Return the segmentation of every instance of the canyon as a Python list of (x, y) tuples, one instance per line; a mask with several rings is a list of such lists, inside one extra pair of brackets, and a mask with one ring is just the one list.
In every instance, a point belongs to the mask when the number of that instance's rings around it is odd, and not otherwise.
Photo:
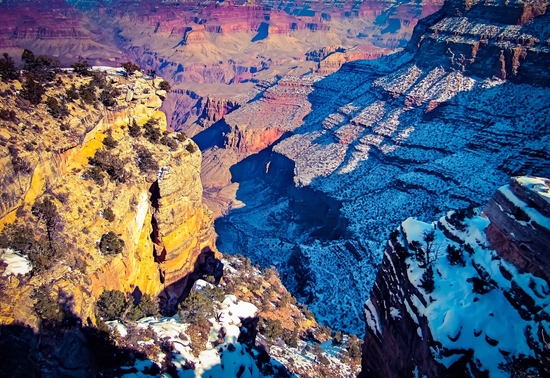
[[(16, 55), (26, 46), (41, 52), (53, 51), (60, 60), (87, 59), (97, 65), (115, 65), (126, 60), (136, 61), (148, 74), (131, 80), (114, 73), (113, 84), (122, 91), (115, 107), (88, 115), (71, 105), (70, 138), (60, 138), (56, 122), (44, 109), (33, 111), (15, 100), (6, 105), (24, 122), (3, 131), (1, 227), (19, 218), (31, 225), (35, 200), (50, 196), (65, 218), (83, 223), (65, 230), (81, 235), (71, 240), (70, 248), (83, 253), (85, 267), (74, 269), (63, 260), (55, 271), (34, 285), (54, 280), (57, 289), (77, 293), (75, 310), (81, 319), (94, 319), (92, 299), (105, 287), (157, 295), (170, 313), (189, 291), (193, 272), (209, 262), (219, 269), (219, 251), (247, 256), (256, 265), (276, 268), (281, 281), (298, 300), (308, 306), (320, 323), (351, 333), (364, 334), (362, 376), (385, 377), (505, 376), (527, 371), (548, 375), (548, 246), (550, 242), (550, 211), (548, 206), (550, 90), (550, 21), (546, 0), (481, 2), (454, 0), (415, 3), (346, 1), (342, 2), (187, 2), (95, 1), (91, 0), (32, 5), (18, 0), (1, 4), (0, 46)], [(133, 178), (126, 184), (107, 183), (106, 189), (81, 184), (87, 161), (109, 136), (113, 136)], [(132, 119), (143, 127), (150, 119), (159, 119), (161, 132), (180, 142), (174, 150), (165, 145), (148, 146), (159, 163), (158, 173), (141, 174), (138, 144), (124, 135)], [(33, 305), (30, 290), (19, 290), (20, 280), (14, 277), (6, 289), (15, 304), (1, 306), (2, 322), (24, 321), (37, 326), (37, 319), (27, 317)], [(111, 228), (124, 242), (124, 252), (108, 258), (98, 251), (101, 238)], [(45, 119), (45, 135), (36, 138), (36, 117)], [(106, 206), (114, 210), (116, 222), (108, 224), (103, 215)], [(162, 78), (173, 84), (169, 94), (157, 90)], [(29, 170), (19, 171), (17, 157), (29, 162)], [(2, 84), (4, 93), (23, 89)], [(49, 15), (39, 21), (38, 9)], [(42, 21), (50, 26), (29, 27)]]
[(137, 62), (143, 70), (153, 70), (171, 83), (174, 89), (172, 103), (177, 103), (177, 108), (168, 103), (162, 109), (167, 113), (170, 129), (186, 131), (190, 136), (218, 120), (210, 113), (201, 114), (206, 103), (223, 103), (216, 115), (221, 116), (241, 103), (226, 97), (230, 92), (245, 94), (250, 87), (247, 83), (270, 79), (288, 74), (300, 75), (309, 72), (332, 73), (346, 62), (358, 59), (374, 59), (400, 49), (407, 43), (418, 20), (438, 10), (442, 4), (441, 0), (421, 2), (376, 1), (318, 2), (228, 1), (224, 2), (202, 1), (198, 3), (151, 1), (56, 1), (7, 1), (0, 4), (0, 20), (3, 26), (0, 30), (0, 48), (14, 56), (19, 56), (23, 48), (58, 58), (65, 65), (81, 58), (95, 65), (116, 65), (128, 60)]
[[(288, 288), (326, 323), (360, 332), (363, 325), (362, 302), (368, 297), (380, 263), (387, 235), (402, 221), (412, 215), (427, 221), (435, 218), (447, 210), (481, 206), (512, 176), (520, 174), (549, 176), (548, 151), (548, 72), (544, 69), (549, 61), (546, 13), (535, 16), (521, 4), (468, 5), (460, 2), (447, 2), (440, 12), (421, 20), (405, 52), (372, 61), (347, 62), (338, 72), (322, 78), (306, 77), (287, 79), (270, 87), (195, 139), (202, 149), (205, 161), (202, 175), (207, 203), (229, 203), (228, 207), (216, 207), (225, 215), (215, 221), (219, 248), (232, 253), (246, 253), (259, 264), (276, 264)], [(253, 142), (278, 138), (270, 147), (242, 155), (243, 148)], [(230, 176), (217, 171), (218, 162), (231, 160)], [(496, 23), (502, 7), (515, 16)], [(289, 92), (287, 103), (272, 94)], [(265, 136), (256, 127), (264, 123)], [(300, 83), (288, 86), (288, 80)], [(224, 181), (230, 185), (219, 186)]]

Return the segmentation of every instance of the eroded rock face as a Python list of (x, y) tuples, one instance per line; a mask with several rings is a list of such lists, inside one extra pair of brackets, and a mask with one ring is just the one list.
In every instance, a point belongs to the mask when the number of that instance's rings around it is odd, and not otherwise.
[[(235, 187), (231, 187), (231, 179), (230, 168), (249, 156), (257, 153), (269, 147), (285, 133), (296, 129), (311, 109), (307, 97), (311, 92), (313, 83), (320, 79), (317, 77), (285, 77), (278, 81), (259, 83), (247, 97), (254, 99), (256, 94), (258, 99), (226, 115), (223, 120), (203, 135), (198, 135), (195, 139), (204, 151), (204, 157), (202, 177), (206, 192), (205, 199), (209, 207), (213, 209), (216, 217), (222, 216), (229, 208), (240, 205), (235, 199)], [(264, 172), (269, 171), (269, 166), (264, 166)]]
[[(450, 212), (436, 223), (428, 224), (409, 218), (392, 234), (386, 247), (383, 261), (369, 299), (365, 306), (367, 326), (363, 352), (362, 377), (401, 377), (406, 376), (451, 377), (512, 376), (521, 371), (529, 371), (544, 376), (550, 371), (550, 355), (547, 348), (550, 295), (549, 297), (547, 251), (550, 220), (547, 211), (548, 192), (547, 179), (531, 177), (517, 177), (497, 191), (480, 216), (467, 215), (463, 212)], [(428, 268), (434, 273), (431, 287), (426, 282)], [(520, 214), (530, 214), (534, 218), (527, 223)], [(529, 204), (519, 199), (534, 198)]]
[(482, 77), (494, 76), (516, 82), (547, 86), (550, 82), (549, 74), (542, 68), (549, 59), (550, 53), (546, 28), (550, 19), (546, 10), (548, 1), (541, 1), (531, 4), (517, 1), (507, 2), (500, 1), (488, 3), (464, 1), (447, 2), (441, 11), (422, 22), (424, 28), (429, 24), (424, 34), (417, 33), (413, 40), (421, 49), (422, 53), (417, 55), (417, 63), (426, 66), (442, 65), (452, 67), (465, 73)]
[[(48, 197), (55, 204), (59, 218), (55, 236), (66, 243), (63, 249), (71, 252), (58, 256), (51, 269), (31, 277), (29, 282), (19, 288), (12, 285), (7, 292), (10, 299), (2, 305), (2, 323), (17, 321), (33, 324), (31, 295), (34, 288), (43, 285), (51, 285), (52, 294), (64, 293), (74, 300), (72, 311), (82, 319), (94, 318), (94, 302), (103, 291), (117, 289), (129, 294), (134, 291), (164, 297), (168, 306), (181, 296), (189, 275), (202, 260), (206, 252), (215, 251), (211, 212), (202, 204), (202, 185), (200, 179), (201, 153), (190, 139), (178, 141), (170, 148), (161, 144), (153, 144), (143, 137), (129, 137), (127, 127), (134, 119), (139, 126), (151, 119), (157, 119), (159, 132), (166, 130), (166, 117), (159, 109), (162, 103), (154, 89), (152, 81), (138, 77), (127, 79), (117, 75), (108, 77), (121, 92), (115, 106), (108, 108), (69, 104), (70, 115), (65, 120), (57, 120), (48, 113), (45, 105), (18, 109), (16, 116), (21, 126), (2, 120), (1, 131), (3, 138), (0, 162), (3, 174), (2, 186), (1, 227), (14, 222), (36, 226), (37, 219), (29, 211), (36, 202)], [(90, 167), (88, 161), (99, 149), (104, 148), (104, 140), (110, 133), (117, 145), (109, 151), (123, 160), (124, 182), (114, 182), (103, 172), (103, 185), (83, 178)], [(108, 231), (114, 232), (125, 243), (121, 253), (104, 255), (99, 249), (99, 242)], [(77, 85), (91, 78), (70, 78), (65, 74), (60, 74), (62, 85), (49, 90), (48, 95), (57, 96), (77, 80)], [(142, 150), (148, 150), (160, 170), (141, 171), (139, 167)], [(14, 109), (17, 97), (9, 96), (4, 99), (4, 105)], [(15, 165), (15, 155), (26, 164), (24, 170)], [(114, 220), (106, 220), (105, 209), (112, 209)], [(59, 124), (67, 122), (69, 131), (62, 131)], [(156, 78), (156, 88), (162, 79)], [(23, 132), (15, 133), (24, 125)], [(6, 136), (14, 136), (7, 142)]]
[[(313, 71), (325, 75), (336, 71), (346, 62), (359, 59), (373, 59), (390, 53), (405, 46), (418, 20), (438, 10), (442, 4), (441, 0), (401, 2), (391, 1), (311, 2), (306, 5), (292, 1), (274, 2), (267, 0), (251, 2), (221, 2), (207, 1), (178, 3), (161, 1), (111, 1), (107, 4), (99, 1), (38, 1), (32, 3), (22, 0), (0, 2), (0, 46), (18, 59), (24, 47), (33, 50), (37, 55), (44, 53), (54, 56), (67, 65), (82, 58), (95, 65), (117, 65), (128, 60), (136, 61), (143, 70), (152, 69), (169, 81), (177, 92), (197, 91), (190, 86), (214, 84), (222, 87), (270, 79), (283, 74), (300, 75)], [(219, 88), (208, 88), (208, 93), (201, 100), (185, 97), (178, 100), (183, 106), (175, 117), (168, 113), (171, 128), (180, 130), (183, 124), (197, 128), (207, 125), (194, 122), (202, 115), (194, 113), (210, 99), (233, 101), (232, 95)], [(312, 51), (322, 50), (320, 62), (309, 61)], [(343, 49), (344, 53), (327, 54), (334, 46)]]
[[(319, 316), (332, 324), (362, 327), (361, 311), (357, 306), (368, 298), (388, 235), (403, 219), (414, 215), (426, 220), (437, 218), (447, 208), (457, 209), (483, 205), (510, 176), (531, 174), (549, 176), (547, 109), (549, 90), (545, 83), (549, 58), (543, 51), (533, 55), (541, 59), (530, 72), (531, 77), (502, 80), (473, 68), (457, 69), (450, 56), (433, 52), (431, 25), (453, 25), (456, 13), (445, 10), (419, 23), (408, 51), (373, 61), (358, 61), (345, 64), (338, 72), (314, 82), (302, 109), (310, 108), (300, 122), (280, 111), (279, 124), (296, 124), (268, 150), (251, 156), (231, 168), (231, 189), (237, 191), (234, 206), (216, 226), (226, 252), (249, 253), (262, 264), (277, 263), (288, 288), (297, 294), (304, 283), (293, 280), (298, 276), (323, 295), (304, 296)], [(332, 229), (318, 223), (303, 222), (326, 213), (329, 206), (295, 207), (296, 202), (318, 204), (319, 198), (328, 198), (325, 203), (338, 202), (338, 221), (330, 223)], [(270, 106), (263, 97), (242, 106), (233, 114), (261, 114), (261, 108)], [(269, 189), (273, 166), (286, 167), (283, 189)], [(530, 23), (543, 41), (548, 26), (542, 14)], [(481, 11), (467, 18), (470, 24), (489, 23)], [(257, 166), (252, 179), (235, 174)], [(467, 29), (457, 31), (455, 39), (472, 38)], [(510, 30), (518, 28), (502, 23), (486, 27)], [(338, 266), (338, 275), (327, 273)], [(270, 118), (261, 116), (257, 125)], [(303, 189), (309, 195), (295, 195)], [(308, 208), (307, 214), (294, 210)], [(499, 13), (498, 3), (491, 11)], [(489, 45), (498, 43), (498, 35)], [(447, 35), (451, 48), (453, 39)]]
[[(550, 204), (548, 190), (549, 181), (545, 179), (526, 177), (512, 178), (508, 186), (501, 188), (483, 210), (491, 222), (486, 232), (491, 246), (505, 259), (512, 262), (523, 271), (529, 272), (550, 282), (550, 257), (548, 249), (550, 245), (550, 224), (546, 223), (550, 215)], [(526, 213), (524, 209), (529, 209)]]

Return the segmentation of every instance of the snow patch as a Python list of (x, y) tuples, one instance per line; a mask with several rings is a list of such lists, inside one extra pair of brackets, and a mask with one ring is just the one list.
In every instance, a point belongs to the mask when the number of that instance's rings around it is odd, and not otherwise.
[(535, 209), (531, 207), (516, 196), (511, 190), (510, 185), (506, 185), (499, 188), (499, 191), (511, 202), (516, 206), (522, 210), (530, 217), (531, 221), (534, 221), (541, 226), (549, 230), (550, 230), (550, 219), (544, 216), (539, 212)]
[(30, 261), (27, 256), (26, 256), (9, 248), (7, 249), (0, 249), (3, 253), (0, 258), (7, 266), (2, 276), (15, 275), (24, 275), (28, 273), (32, 270), (32, 265)]
[(365, 315), (368, 327), (376, 334), (380, 337), (382, 333), (380, 320), (376, 309), (372, 303), (371, 299), (370, 299), (366, 302), (365, 307)]

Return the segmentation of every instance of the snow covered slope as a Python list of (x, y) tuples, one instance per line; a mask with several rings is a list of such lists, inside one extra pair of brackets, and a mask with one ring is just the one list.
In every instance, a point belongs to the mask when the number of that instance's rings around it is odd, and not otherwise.
[[(196, 298), (191, 301), (183, 301), (187, 311), (171, 317), (147, 317), (134, 322), (124, 318), (107, 322), (118, 348), (134, 351), (135, 361), (116, 370), (116, 375), (127, 378), (167, 376), (178, 377), (299, 377), (303, 376), (340, 378), (356, 376), (360, 369), (360, 340), (354, 335), (338, 335), (333, 343), (330, 329), (325, 329), (316, 322), (311, 312), (295, 301), (281, 284), (276, 272), (271, 269), (259, 270), (243, 257), (226, 255), (223, 260), (224, 276), (217, 286), (200, 279), (194, 283), (190, 296)], [(197, 299), (198, 291), (211, 299), (214, 310), (207, 318), (200, 316), (193, 318), (186, 314), (199, 313), (205, 302)]]
[[(510, 176), (531, 174), (550, 176), (549, 135), (550, 90), (548, 85), (548, 15), (538, 13), (528, 18), (526, 4), (493, 2), (478, 5), (451, 0), (444, 9), (419, 25), (406, 52), (375, 61), (354, 62), (343, 66), (338, 72), (313, 83), (313, 91), (307, 96), (312, 108), (301, 126), (282, 136), (272, 149), (253, 155), (231, 168), (232, 180), (238, 184), (237, 199), (241, 205), (216, 223), (220, 250), (231, 253), (242, 253), (263, 265), (276, 264), (288, 288), (331, 326), (358, 331), (363, 327), (361, 306), (369, 295), (388, 235), (402, 220), (414, 215), (425, 222), (444, 214), (447, 209), (461, 209), (486, 203), (497, 188), (505, 184)], [(468, 22), (458, 18), (457, 14), (468, 15)], [(530, 38), (536, 38), (532, 46), (528, 46)]]
[[(371, 377), (391, 377), (416, 376), (440, 377), (451, 376), (471, 376), (510, 377), (520, 372), (543, 376), (550, 374), (550, 288), (547, 280), (518, 267), (501, 256), (502, 244), (496, 246), (490, 243), (487, 232), (490, 225), (502, 230), (501, 217), (470, 214), (452, 211), (435, 223), (426, 223), (409, 217), (391, 236), (371, 297), (365, 306), (368, 327), (363, 356), (363, 375)], [(538, 205), (522, 203), (507, 184), (498, 190), (492, 203), (503, 193), (525, 213), (533, 216), (531, 225), (522, 220), (514, 218), (519, 227), (537, 227), (534, 223), (547, 227), (550, 217), (541, 214)], [(511, 181), (525, 185), (524, 194), (535, 186), (544, 199), (548, 196), (547, 180), (529, 177), (521, 177)], [(540, 270), (548, 271), (548, 265), (542, 264)], [(501, 208), (502, 215), (514, 217)]]

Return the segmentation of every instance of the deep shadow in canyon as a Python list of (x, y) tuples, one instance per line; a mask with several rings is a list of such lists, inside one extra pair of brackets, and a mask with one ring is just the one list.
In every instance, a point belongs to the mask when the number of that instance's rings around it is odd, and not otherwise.
[[(243, 160), (231, 167), (232, 182), (240, 184), (235, 197), (245, 206), (232, 209), (223, 217), (215, 221), (219, 249), (223, 252), (243, 254), (262, 266), (274, 265), (280, 270), (283, 283), (299, 300), (309, 303), (325, 289), (319, 288), (309, 259), (317, 248), (325, 248), (324, 258), (334, 260), (332, 272), (339, 277), (337, 283), (350, 277), (349, 290), (357, 293), (355, 306), (360, 307), (368, 295), (380, 258), (377, 254), (394, 228), (407, 217), (414, 216), (424, 220), (434, 219), (450, 208), (466, 208), (486, 202), (498, 186), (506, 184), (509, 176), (530, 175), (548, 176), (550, 172), (549, 155), (544, 149), (544, 139), (549, 128), (537, 118), (534, 123), (526, 122), (525, 130), (514, 131), (517, 114), (527, 114), (520, 105), (507, 105), (511, 110), (505, 112), (504, 97), (522, 89), (509, 82), (476, 90), (477, 99), (467, 91), (459, 91), (432, 110), (427, 102), (409, 105), (407, 95), (397, 96), (373, 85), (375, 80), (416, 62), (419, 52), (406, 51), (399, 56), (385, 57), (373, 62), (354, 62), (345, 64), (339, 71), (316, 82), (308, 97), (312, 110), (297, 129), (284, 135), (270, 147)], [(420, 161), (411, 153), (387, 154), (373, 147), (367, 160), (360, 161), (351, 173), (340, 174), (335, 172), (347, 164), (361, 136), (371, 132), (372, 128), (367, 128), (349, 146), (344, 160), (331, 175), (339, 174), (348, 193), (342, 196), (338, 187), (331, 188), (332, 181), (321, 175), (313, 179), (307, 187), (295, 182), (295, 162), (273, 150), (273, 146), (292, 136), (321, 130), (320, 123), (347, 103), (363, 109), (376, 102), (383, 102), (388, 110), (384, 116), (385, 121), (393, 109), (408, 109), (400, 122), (414, 124), (418, 133), (442, 133), (442, 145), (433, 146), (429, 139), (406, 140), (398, 146), (421, 155)], [(483, 171), (471, 171), (465, 166), (458, 172), (447, 172), (436, 162), (459, 156), (484, 161), (489, 157), (496, 161), (487, 180)], [(348, 227), (350, 222), (341, 212), (344, 205), (361, 211), (364, 232), (350, 231)], [(320, 148), (339, 142), (332, 131), (322, 132), (311, 142)], [(440, 59), (431, 64), (422, 61), (420, 82), (433, 69), (439, 68)], [(428, 182), (401, 179), (402, 172), (430, 178)], [(367, 276), (354, 272), (359, 264), (370, 265)], [(480, 101), (488, 101), (492, 109), (480, 111)], [(482, 182), (485, 187), (479, 191), (476, 181)], [(356, 200), (368, 204), (359, 209)], [(436, 186), (439, 181), (445, 184), (443, 190)], [(479, 82), (485, 77), (472, 76)], [(454, 131), (440, 130), (441, 126)], [(440, 19), (440, 14), (431, 19)]]
[[(29, 378), (40, 377), (116, 377), (138, 371), (132, 368), (121, 370), (122, 366), (132, 365), (135, 359), (147, 359), (146, 355), (135, 349), (118, 347), (110, 338), (108, 333), (93, 326), (88, 318), (85, 324), (73, 311), (74, 304), (73, 298), (60, 290), (58, 302), (61, 306), (62, 312), (62, 320), (42, 320), (39, 332), (25, 324), (0, 325), (0, 376), (5, 377)], [(160, 373), (160, 369), (153, 364), (157, 370), (149, 373), (156, 374)], [(173, 370), (170, 375), (175, 377)]]

